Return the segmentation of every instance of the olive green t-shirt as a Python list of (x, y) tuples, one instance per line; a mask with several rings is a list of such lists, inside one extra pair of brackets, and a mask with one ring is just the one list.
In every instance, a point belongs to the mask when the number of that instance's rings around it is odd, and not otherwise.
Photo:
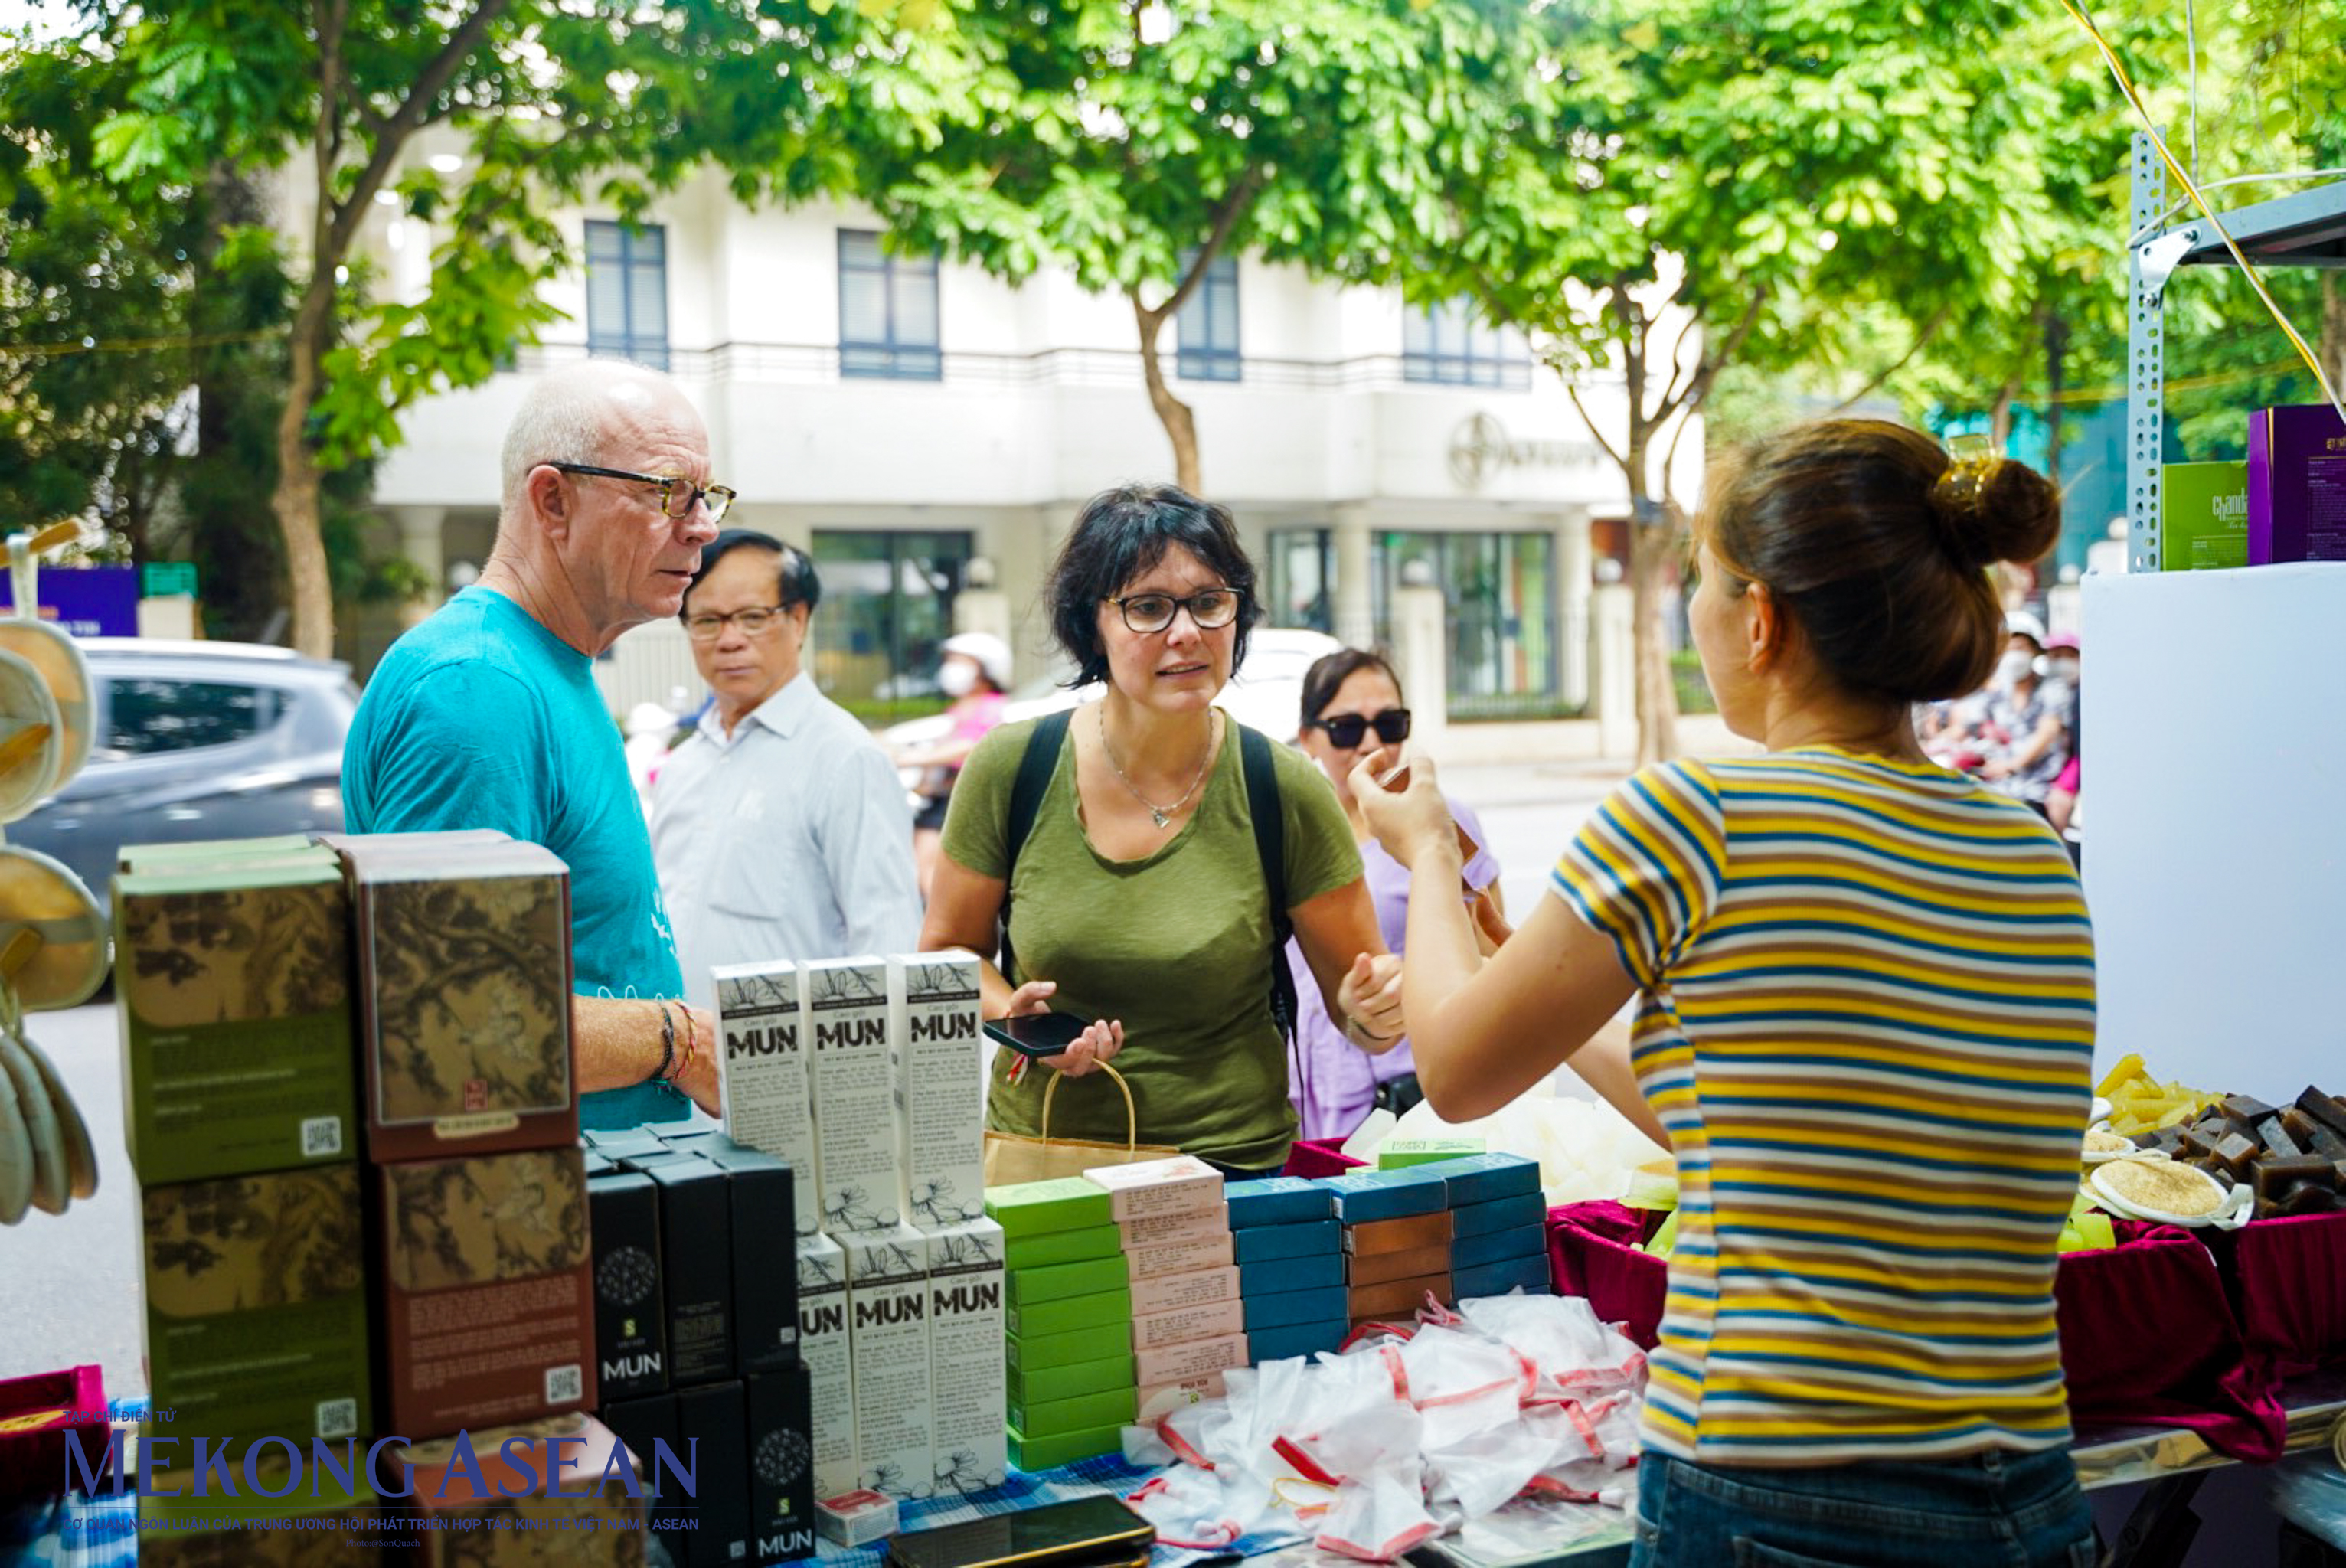
[[(1032, 977), (1057, 983), (1051, 1007), (1086, 1019), (1121, 1019), (1126, 1040), (1115, 1064), (1129, 1084), (1137, 1111), (1138, 1137), (1244, 1169), (1281, 1164), (1295, 1134), (1285, 1050), (1269, 1008), (1273, 962), (1269, 900), (1257, 851), (1234, 726), (1224, 723), (1224, 738), (1194, 813), (1157, 851), (1140, 860), (1113, 860), (1094, 850), (1077, 815), (1072, 738), (1065, 745), (1010, 879), (1007, 904), (1015, 985)], [(1290, 909), (1362, 877), (1362, 861), (1341, 807), (1320, 769), (1292, 747), (1272, 746), (1283, 817), (1287, 894)], [(1009, 796), (1035, 721), (998, 726), (968, 758), (953, 795), (942, 848), (959, 866), (988, 878), (1005, 875)], [(1066, 1082), (1052, 1101), (1052, 1135), (1122, 1143), (1127, 1134), (1122, 1099), (1105, 1074)], [(1020, 1084), (1006, 1081), (1012, 1053), (995, 1054), (988, 1123), (1002, 1131), (1035, 1136), (1047, 1071), (1031, 1071)]]

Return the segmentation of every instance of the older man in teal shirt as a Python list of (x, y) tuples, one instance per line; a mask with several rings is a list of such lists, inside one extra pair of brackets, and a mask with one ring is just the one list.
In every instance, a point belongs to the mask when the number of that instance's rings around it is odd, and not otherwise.
[(688, 1100), (719, 1109), (714, 1018), (686, 1004), (673, 939), (620, 741), (592, 678), (592, 660), (629, 626), (675, 615), (732, 493), (709, 484), (708, 434), (699, 415), (668, 378), (635, 366), (595, 361), (544, 379), (527, 393), (508, 431), (502, 457), (503, 501), (496, 542), (479, 580), (397, 641), (370, 680), (347, 743), (342, 778), (346, 824), (359, 833), (494, 828), (551, 850), (571, 868), (576, 1064), (585, 1127), (618, 1127), (686, 1115)]

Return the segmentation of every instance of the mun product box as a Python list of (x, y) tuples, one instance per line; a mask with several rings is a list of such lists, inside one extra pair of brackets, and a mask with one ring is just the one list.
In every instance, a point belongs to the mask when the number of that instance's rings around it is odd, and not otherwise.
[(141, 1188), (145, 1351), (153, 1409), (172, 1411), (171, 1420), (147, 1423), (148, 1441), (182, 1439), (173, 1458), (156, 1449), (158, 1465), (192, 1463), (192, 1438), (230, 1441), (238, 1454), (250, 1440), (274, 1435), (296, 1443), (373, 1436), (363, 1238), (358, 1167), (350, 1164)]
[(2289, 405), (2256, 410), (2250, 413), (2247, 459), (2248, 530), (2247, 556), (2249, 565), (2346, 560), (2346, 426), (2328, 405)]
[(1007, 1395), (1004, 1323), (1005, 1275), (1001, 1228), (982, 1217), (927, 1232), (933, 1460), (933, 1485), (940, 1492), (969, 1492), (1000, 1485), (1007, 1478), (1003, 1414)]
[(727, 1174), (706, 1160), (695, 1159), (655, 1166), (640, 1173), (654, 1185), (658, 1202), (663, 1244), (663, 1289), (667, 1308), (670, 1378), (677, 1388), (725, 1380), (734, 1375), (732, 1207)]
[(381, 1295), (386, 1429), (404, 1435), (523, 1422), (594, 1406), (597, 1400), (592, 1265), (582, 1152), (570, 1147), (374, 1166), (382, 1228)]
[(705, 1158), (727, 1176), (730, 1207), (731, 1324), (735, 1365), (743, 1375), (778, 1370), (797, 1359), (798, 1332), (795, 1237), (792, 1228), (796, 1174), (787, 1162), (762, 1151), (742, 1148), (720, 1138), (705, 1145)]
[(280, 863), (225, 863), (118, 876), (112, 898), (127, 1146), (133, 1171), (148, 1185), (199, 1180), (355, 1159), (358, 1135), (346, 893), (338, 866), (321, 853)]
[(682, 1546), (682, 1568), (735, 1568), (750, 1560), (751, 1515), (747, 1390), (740, 1380), (679, 1390), (675, 1396), (681, 1453), (698, 1454), (697, 1494), (688, 1504), (696, 1525), (668, 1537), (671, 1551)]
[(817, 1230), (816, 1153), (811, 1064), (802, 1018), (800, 974), (796, 964), (783, 962), (721, 966), (713, 970), (724, 1049), (719, 1059), (725, 1111), (724, 1132), (737, 1144), (786, 1160), (799, 1177), (791, 1207), (795, 1233), (807, 1236)]
[(578, 1141), (577, 1098), (572, 1070), (570, 909), (568, 871), (556, 856), (535, 844), (514, 842), (434, 852), (351, 850), (346, 857), (355, 933), (368, 1156), (379, 1164), (556, 1147)]
[(909, 1221), (927, 1231), (983, 1217), (984, 1081), (979, 1015), (979, 960), (970, 952), (955, 951), (894, 956), (887, 962), (890, 1021), (898, 1075), (899, 1134), (905, 1169)]
[(825, 1497), (858, 1489), (859, 1470), (852, 1366), (852, 1345), (845, 1256), (839, 1244), (819, 1234), (799, 1237), (795, 1248), (801, 1357), (809, 1369), (814, 1422), (813, 1430), (815, 1489)]
[(909, 1226), (892, 1231), (861, 1235), (843, 1244), (847, 1257), (857, 1449), (862, 1487), (902, 1499), (931, 1491), (933, 1470), (934, 1421), (928, 1300), (927, 1239)]
[(596, 1342), (598, 1390), (606, 1405), (658, 1393), (668, 1388), (667, 1316), (662, 1279), (658, 1192), (649, 1178), (640, 1174), (617, 1171), (586, 1178), (594, 1260)]
[(847, 1232), (888, 1231), (902, 1222), (904, 1211), (903, 1175), (899, 1156), (894, 1074), (890, 1047), (886, 964), (876, 959), (850, 959), (804, 963), (799, 971), (804, 1001), (804, 1027), (813, 1038), (811, 1081), (815, 1123), (819, 1224), (825, 1232), (843, 1238)]
[(747, 1383), (750, 1562), (761, 1567), (815, 1554), (817, 1530), (816, 1501), (812, 1468), (812, 1407), (809, 1372), (803, 1363), (793, 1362), (780, 1369), (750, 1376)]

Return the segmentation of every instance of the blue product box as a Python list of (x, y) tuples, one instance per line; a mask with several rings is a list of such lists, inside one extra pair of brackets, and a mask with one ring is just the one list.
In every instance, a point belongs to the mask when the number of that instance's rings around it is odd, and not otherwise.
[(1506, 1259), (1472, 1268), (1454, 1268), (1452, 1278), (1455, 1299), (1504, 1295), (1519, 1287), (1529, 1294), (1553, 1294), (1553, 1288), (1548, 1258), (1544, 1255)]
[(1448, 1206), (1447, 1187), (1439, 1172), (1458, 1162), (1387, 1171), (1351, 1173), (1325, 1179), (1323, 1185), (1334, 1195), (1338, 1217), (1347, 1224), (1441, 1211)]
[(1280, 1329), (1347, 1319), (1348, 1288), (1341, 1283), (1331, 1287), (1246, 1297), (1243, 1300), (1244, 1328), (1250, 1335), (1267, 1329)]
[(1267, 1329), (1247, 1335), (1250, 1364), (1338, 1350), (1351, 1330), (1340, 1303), (1337, 1317), (1326, 1322)]
[(1341, 1254), (1342, 1247), (1341, 1227), (1337, 1220), (1331, 1218), (1305, 1223), (1263, 1226), (1233, 1231), (1234, 1261), (1240, 1266), (1298, 1257)]
[(1467, 1270), (1513, 1258), (1545, 1256), (1547, 1237), (1545, 1224), (1492, 1231), (1453, 1242), (1451, 1255), (1453, 1272)]
[(1545, 1225), (1547, 1210), (1545, 1196), (1537, 1191), (1457, 1206), (1453, 1208), (1453, 1239), (1461, 1239), (1497, 1230)]
[(1331, 1251), (1290, 1257), (1272, 1257), (1239, 1265), (1240, 1295), (1243, 1298), (1342, 1285), (1347, 1281), (1342, 1253)]
[(1537, 1161), (1505, 1153), (1485, 1153), (1413, 1168), (1441, 1176), (1448, 1185), (1452, 1207), (1485, 1202), (1518, 1194), (1537, 1194), (1541, 1191), (1540, 1170)]
[(1333, 1214), (1332, 1200), (1322, 1184), (1299, 1177), (1279, 1176), (1229, 1184), (1225, 1190), (1231, 1228), (1236, 1231), (1257, 1226), (1292, 1224), (1327, 1219)]

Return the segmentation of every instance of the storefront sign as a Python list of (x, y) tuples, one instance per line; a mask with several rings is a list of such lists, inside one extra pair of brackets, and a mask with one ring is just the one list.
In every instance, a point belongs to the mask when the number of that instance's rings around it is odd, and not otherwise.
[(1495, 416), (1485, 412), (1472, 415), (1454, 431), (1448, 457), (1453, 478), (1466, 491), (1477, 491), (1499, 471), (1511, 467), (1567, 468), (1597, 465), (1601, 455), (1592, 443), (1555, 440), (1514, 442)]
[[(89, 567), (45, 567), (38, 573), (39, 616), (76, 636), (133, 636), (138, 634), (138, 570), (132, 566), (97, 566)], [(13, 585), (0, 588), (0, 602), (13, 606)]]

